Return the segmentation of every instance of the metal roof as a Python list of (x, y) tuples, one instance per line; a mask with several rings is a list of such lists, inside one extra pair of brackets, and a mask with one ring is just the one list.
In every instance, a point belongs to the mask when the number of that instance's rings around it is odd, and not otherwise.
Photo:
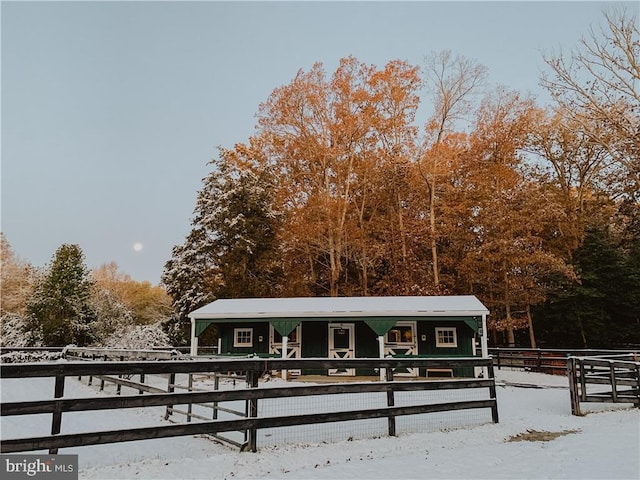
[(318, 297), (219, 299), (190, 313), (189, 317), (195, 319), (268, 318), (359, 317), (383, 316), (387, 317), (402, 316), (481, 316), (489, 313), (486, 307), (473, 295), (464, 296), (397, 296), (375, 297)]

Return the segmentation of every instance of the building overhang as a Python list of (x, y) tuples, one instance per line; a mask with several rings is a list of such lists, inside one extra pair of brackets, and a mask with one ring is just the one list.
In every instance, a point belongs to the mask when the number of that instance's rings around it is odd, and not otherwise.
[(251, 299), (225, 299), (217, 300), (192, 312), (189, 316), (195, 323), (195, 335), (199, 336), (210, 324), (269, 322), (283, 336), (287, 335), (302, 322), (317, 321), (333, 322), (341, 320), (350, 321), (359, 320), (364, 321), (379, 335), (383, 335), (398, 321), (414, 320), (419, 321), (463, 321), (477, 332), (483, 319), (489, 312), (475, 296), (408, 297), (318, 297)]

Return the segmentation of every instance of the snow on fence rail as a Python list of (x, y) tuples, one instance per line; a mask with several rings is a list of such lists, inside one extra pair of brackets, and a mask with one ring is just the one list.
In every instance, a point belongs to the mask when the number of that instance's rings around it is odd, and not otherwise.
[(166, 349), (133, 349), (111, 348), (67, 347), (62, 352), (64, 358), (70, 359), (74, 358), (96, 360), (96, 359), (109, 360), (118, 360), (122, 361), (127, 360), (170, 360), (178, 358), (181, 354), (178, 350), (170, 348)]
[[(490, 412), (490, 421), (498, 422), (495, 380), (491, 359), (471, 358), (452, 358), (424, 359), (407, 357), (382, 359), (240, 359), (207, 361), (79, 362), (12, 364), (0, 365), (0, 377), (4, 379), (43, 377), (55, 378), (54, 399), (1, 404), (0, 416), (18, 416), (40, 414), (52, 414), (51, 435), (41, 437), (2, 439), (0, 453), (7, 453), (48, 449), (53, 454), (60, 448), (200, 434), (218, 434), (222, 432), (247, 432), (241, 448), (256, 451), (259, 430), (375, 419), (386, 420), (387, 434), (395, 436), (397, 427), (396, 419), (411, 415), (479, 409)], [(218, 405), (224, 402), (242, 402), (246, 407), (246, 418), (221, 418), (176, 424), (118, 430), (60, 434), (63, 415), (75, 412), (109, 410), (128, 408), (205, 404)], [(244, 371), (247, 379), (247, 389), (211, 391), (164, 392), (84, 398), (64, 398), (65, 378), (82, 376), (207, 374)], [(269, 386), (268, 381), (259, 386), (259, 378), (266, 372), (277, 370), (325, 370), (335, 368), (386, 369), (387, 381), (350, 382), (303, 385)], [(467, 368), (482, 367), (488, 374), (485, 379), (461, 378), (441, 380), (393, 380), (393, 370), (397, 368)], [(329, 399), (350, 394), (345, 408), (324, 407), (323, 411), (301, 410), (283, 413), (259, 407), (262, 403), (288, 405), (292, 398), (319, 397)], [(410, 396), (411, 392), (477, 391), (472, 399), (449, 398), (445, 401)], [(378, 403), (367, 400), (372, 394), (378, 396)], [(139, 390), (139, 383), (130, 387)]]
[(610, 403), (633, 403), (636, 407), (640, 407), (640, 363), (637, 356), (629, 361), (625, 361), (619, 358), (589, 357), (569, 357), (567, 363), (567, 374), (569, 378), (569, 384), (572, 415), (581, 415), (580, 402)]

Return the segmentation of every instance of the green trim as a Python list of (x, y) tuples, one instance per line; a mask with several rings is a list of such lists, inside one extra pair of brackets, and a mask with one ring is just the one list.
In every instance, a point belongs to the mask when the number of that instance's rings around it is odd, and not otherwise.
[(464, 318), (463, 320), (473, 331), (477, 333), (479, 329), (479, 320), (480, 319), (476, 320), (477, 316), (472, 318)]
[(369, 318), (364, 320), (365, 323), (379, 336), (383, 336), (396, 324), (398, 320), (393, 318)]
[(301, 319), (279, 319), (277, 320), (270, 320), (269, 324), (270, 323), (279, 334), (283, 336), (287, 336), (301, 323)]
[(196, 337), (200, 336), (211, 324), (216, 322), (213, 320), (203, 319), (201, 320), (196, 320), (195, 329), (195, 333)]
[(452, 316), (422, 316), (388, 317), (364, 316), (362, 317), (337, 317), (261, 318), (227, 318), (205, 319), (196, 319), (196, 324), (195, 333), (197, 337), (205, 331), (207, 327), (213, 323), (241, 324), (246, 323), (271, 323), (278, 332), (284, 336), (289, 334), (302, 322), (352, 323), (356, 321), (364, 321), (376, 334), (380, 336), (384, 335), (399, 321), (438, 322), (464, 322), (476, 333), (482, 317), (474, 316), (470, 317)]

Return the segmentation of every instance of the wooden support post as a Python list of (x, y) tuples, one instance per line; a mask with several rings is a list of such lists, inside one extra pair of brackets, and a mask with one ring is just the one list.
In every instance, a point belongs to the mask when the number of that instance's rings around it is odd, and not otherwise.
[[(586, 374), (584, 366), (584, 362), (583, 359), (578, 359), (575, 370), (578, 377), (580, 381), (580, 395), (579, 399), (584, 402), (586, 402), (587, 393), (586, 380)], [(579, 412), (578, 415), (582, 415)]]
[(495, 349), (495, 353), (496, 357), (498, 370), (501, 370), (501, 360), (500, 353), (500, 349), (499, 347)]
[[(636, 379), (635, 396), (636, 398), (634, 404), (635, 407), (640, 408), (640, 363), (636, 363), (635, 368), (635, 381)], [(637, 358), (633, 361), (637, 362)]]
[(567, 360), (567, 375), (569, 382), (569, 386), (571, 406), (571, 411), (572, 415), (581, 415), (580, 406), (580, 401), (578, 391), (577, 365), (575, 357), (569, 357)]
[[(383, 359), (385, 357), (384, 348), (384, 336), (378, 336), (379, 354), (379, 358)], [(385, 381), (385, 369), (381, 368), (379, 370), (380, 381)]]
[[(121, 385), (119, 382), (116, 387), (116, 395), (120, 395), (121, 393)], [(124, 356), (121, 355), (120, 357), (120, 361), (123, 362), (124, 360)], [(122, 374), (120, 374), (119, 373), (118, 378), (123, 378)]]
[[(214, 420), (218, 418), (218, 402), (216, 401), (214, 402), (213, 403), (213, 412), (212, 419), (215, 419)], [(214, 374), (214, 390), (217, 391), (219, 390), (219, 375), (216, 371)]]
[[(257, 428), (253, 426), (248, 429), (247, 446), (251, 452), (257, 452)], [(258, 413), (258, 401), (257, 397), (252, 399), (247, 399), (248, 415), (249, 418), (256, 418)], [(258, 371), (251, 370), (247, 372), (247, 387), (253, 389), (258, 388)]]
[[(189, 372), (188, 377), (188, 392), (192, 392), (193, 388), (193, 374)], [(187, 422), (191, 422), (193, 405), (191, 402), (188, 404), (187, 411)]]
[(616, 374), (615, 367), (613, 363), (614, 362), (610, 362), (610, 370), (609, 374), (612, 391), (612, 401), (617, 404), (617, 391)]
[(196, 334), (196, 322), (195, 318), (191, 318), (191, 324), (190, 347), (190, 355), (193, 356), (197, 356), (198, 348), (198, 337)]
[[(145, 375), (146, 374), (142, 373), (140, 375), (140, 384), (144, 384), (145, 379)], [(140, 389), (139, 390), (139, 394), (143, 394), (144, 392), (144, 390)]]
[[(282, 345), (281, 358), (285, 360), (287, 359), (288, 351), (288, 336), (284, 335), (282, 337)], [(287, 381), (288, 373), (286, 369), (281, 370), (281, 376), (282, 380)]]
[[(396, 436), (396, 425), (395, 416), (389, 414), (388, 421), (388, 432), (389, 436)], [(387, 392), (387, 406), (393, 406), (395, 405), (393, 385), (391, 388)], [(393, 369), (390, 367), (386, 367), (386, 382), (393, 382)]]
[[(55, 435), (59, 434), (61, 430), (62, 412), (59, 403), (55, 403), (54, 410), (52, 416), (52, 420), (51, 435)], [(54, 398), (62, 398), (64, 394), (64, 390), (65, 376), (56, 376), (55, 379), (54, 394)], [(49, 454), (58, 454), (58, 448), (49, 448)]]
[(495, 384), (494, 368), (491, 362), (487, 368), (487, 373), (488, 377), (487, 378), (491, 380), (491, 385), (490, 383), (489, 390), (490, 398), (495, 401), (494, 405), (491, 407), (492, 415), (492, 419), (493, 423), (499, 423), (498, 409), (497, 402), (497, 394)]
[[(167, 393), (173, 393), (175, 389), (175, 385), (176, 375), (175, 373), (170, 373), (168, 379)], [(173, 404), (167, 404), (165, 416), (166, 421), (173, 412)]]

